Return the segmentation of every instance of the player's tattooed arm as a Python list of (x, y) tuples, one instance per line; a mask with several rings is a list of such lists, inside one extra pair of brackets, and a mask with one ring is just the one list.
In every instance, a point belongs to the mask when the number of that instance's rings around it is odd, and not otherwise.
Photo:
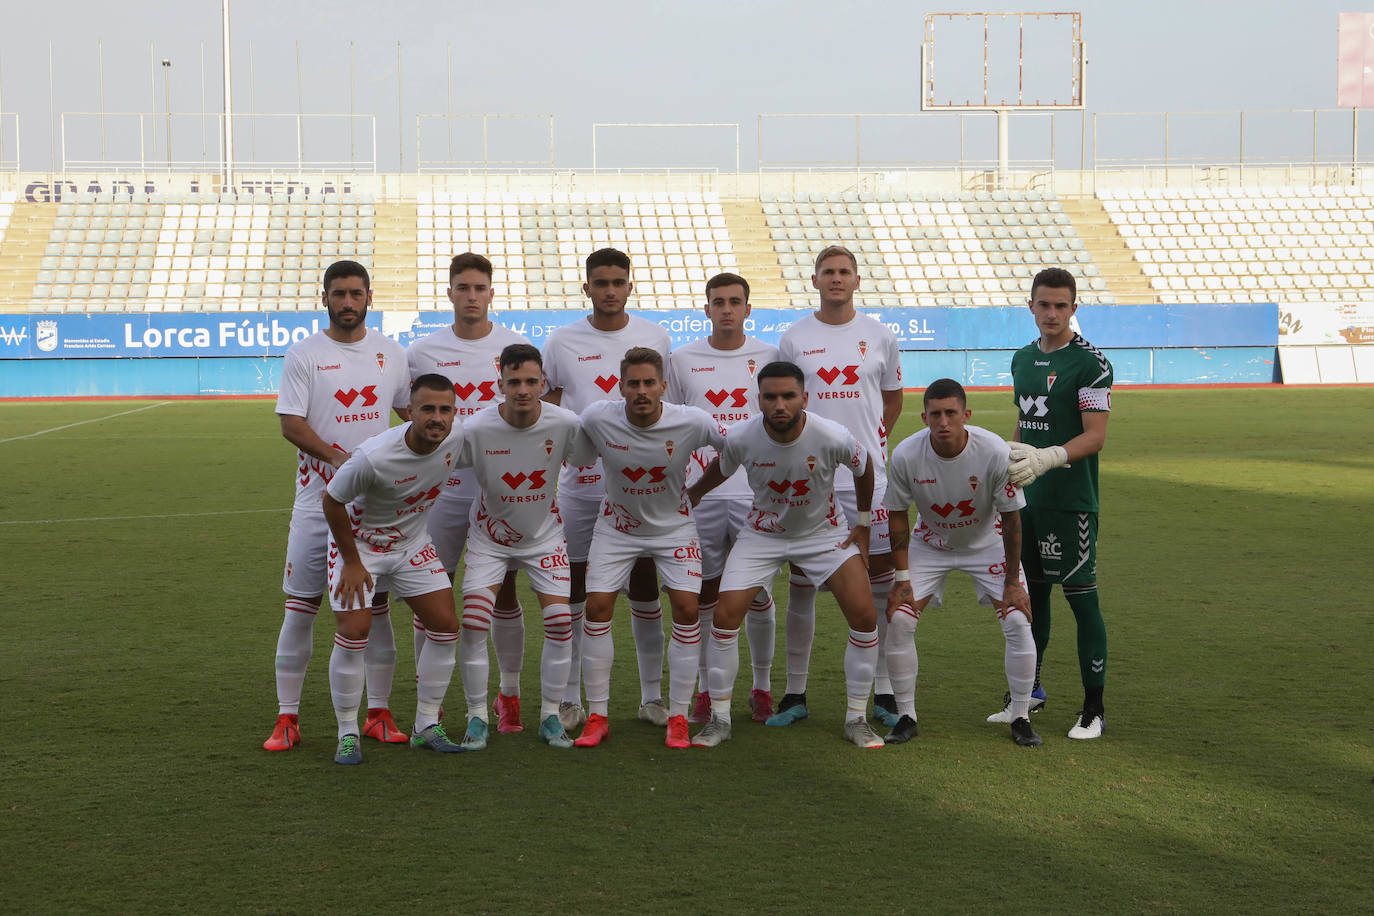
[(1018, 510), (1012, 510), (1001, 514), (1001, 529), (1004, 548), (1005, 566), (1004, 603), (1022, 611), (1029, 620), (1031, 614), (1029, 599), (1025, 589), (1020, 585), (1020, 564), (1022, 537), (1022, 526)]
[[(907, 509), (889, 511), (888, 519), (891, 553), (896, 573), (900, 574), (908, 571), (909, 521)], [(914, 607), (914, 596), (909, 578), (905, 576), (895, 580), (889, 594), (885, 612), (889, 621), (898, 607), (905, 605)]]
[(316, 459), (336, 467), (341, 466), (348, 457), (348, 453), (325, 442), (309, 425), (305, 417), (296, 415), (282, 414), (280, 418), (282, 435), (302, 452)]
[(687, 494), (692, 506), (697, 506), (704, 495), (717, 487), (727, 479), (720, 469), (719, 457), (715, 457), (708, 466), (699, 480), (687, 489)]

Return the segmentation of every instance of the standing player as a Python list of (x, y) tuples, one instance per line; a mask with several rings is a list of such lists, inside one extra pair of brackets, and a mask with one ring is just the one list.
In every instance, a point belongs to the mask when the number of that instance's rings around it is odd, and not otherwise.
[[(812, 397), (807, 411), (842, 424), (865, 448), (873, 462), (875, 503), (868, 552), (870, 585), (875, 607), (884, 608), (893, 580), (886, 511), (882, 506), (886, 483), (886, 438), (901, 414), (903, 399), (899, 350), (894, 332), (875, 319), (857, 313), (852, 299), (860, 283), (855, 256), (842, 246), (829, 246), (817, 255), (812, 283), (819, 296), (818, 310), (798, 321), (782, 335), (779, 345), (780, 358), (796, 363), (805, 374)], [(789, 591), (786, 636), (788, 657), (787, 690), (770, 725), (785, 725), (806, 717), (805, 687), (814, 627), (815, 591), (794, 568)], [(897, 722), (896, 705), (885, 664), (880, 654), (875, 684), (875, 717), (890, 727)], [(850, 471), (840, 468), (836, 475), (836, 497), (852, 525), (856, 520), (855, 485)], [(884, 615), (878, 615), (880, 644), (887, 624)]]
[(439, 710), (452, 675), (459, 632), (450, 584), (426, 531), (424, 514), (434, 503), (463, 445), (463, 429), (455, 421), (455, 401), (451, 383), (445, 376), (430, 374), (418, 377), (411, 386), (409, 422), (376, 435), (359, 446), (330, 481), (321, 500), (331, 533), (329, 548), (330, 595), (336, 618), (335, 644), (330, 661), (331, 693), (338, 723), (339, 742), (334, 762), (348, 765), (362, 763), (356, 720), (363, 686), (363, 661), (373, 616), (369, 608), (375, 589), (390, 588), (403, 598), (427, 629), (426, 643), (417, 662), (417, 710), (410, 745), (446, 753), (463, 750), (449, 739), (439, 721)]
[[(885, 742), (902, 743), (918, 734), (914, 698), (918, 666), (914, 632), (925, 607), (941, 605), (945, 579), (950, 571), (963, 570), (973, 578), (980, 603), (994, 605), (1005, 637), (1004, 663), (1011, 700), (1011, 735), (1019, 746), (1039, 746), (1042, 742), (1028, 719), (1035, 655), (1029, 617), (1029, 603), (1020, 569), (1021, 525), (1018, 510), (1026, 503), (1023, 494), (1008, 480), (1007, 443), (994, 433), (966, 423), (971, 416), (963, 386), (951, 379), (938, 379), (925, 390), (922, 417), (927, 427), (899, 444), (892, 453), (886, 498), (896, 578), (885, 612), (890, 620), (885, 651), (900, 717)], [(916, 505), (921, 523), (911, 544), (907, 506)]]
[[(1096, 544), (1098, 529), (1098, 454), (1105, 445), (1113, 370), (1106, 357), (1072, 329), (1070, 322), (1077, 308), (1075, 279), (1066, 269), (1047, 268), (1034, 277), (1029, 305), (1041, 336), (1015, 353), (1012, 362), (1014, 393), (1019, 415), (1009, 470), (1012, 483), (1026, 488), (1022, 561), (1028, 581), (1037, 658), (1035, 688), (1043, 704), (1039, 675), (1050, 632), (1050, 596), (1052, 584), (1059, 583), (1077, 622), (1077, 647), (1084, 694), (1083, 709), (1067, 736), (1077, 739), (1100, 738), (1105, 724), (1103, 697), (1107, 659), (1107, 633), (1099, 605), (1096, 580)], [(1008, 721), (1013, 712), (1006, 708), (988, 721)]]
[[(670, 347), (669, 335), (662, 326), (624, 311), (632, 290), (630, 258), (622, 252), (608, 248), (595, 251), (586, 260), (587, 279), (582, 288), (592, 304), (589, 316), (552, 332), (543, 352), (550, 390), (545, 399), (580, 415), (592, 402), (621, 399), (618, 370), (623, 355), (634, 346), (656, 350), (667, 364)], [(586, 720), (581, 701), (580, 654), (586, 598), (587, 551), (606, 489), (600, 460), (587, 467), (565, 466), (559, 477), (558, 496), (570, 561), (572, 628), (574, 633), (572, 667), (560, 714), (565, 728), (571, 731)], [(659, 726), (667, 725), (667, 712), (661, 693), (664, 646), (661, 605), (652, 563), (638, 563), (628, 588), (641, 685), (640, 718)]]
[[(793, 363), (778, 361), (763, 367), (758, 374), (760, 414), (731, 428), (719, 455), (690, 492), (694, 502), (740, 468), (744, 468), (754, 497), (749, 517), (727, 559), (711, 635), (710, 660), (711, 719), (692, 741), (694, 746), (714, 747), (731, 736), (730, 702), (739, 664), (737, 629), (755, 595), (769, 584), (785, 561), (814, 587), (829, 586), (850, 627), (844, 663), (847, 699), (843, 737), (861, 747), (882, 747), (884, 742), (872, 730), (864, 716), (878, 658), (877, 617), (866, 572), (874, 464), (865, 446), (838, 424), (808, 413), (803, 371)], [(840, 516), (833, 490), (835, 471), (843, 465), (854, 475), (858, 521), (851, 530)]]
[[(529, 343), (525, 337), (489, 320), (488, 313), (493, 298), (492, 263), (482, 255), (466, 252), (455, 256), (450, 263), (448, 297), (454, 308), (454, 323), (414, 342), (406, 351), (411, 379), (427, 373), (438, 373), (453, 380), (460, 423), (495, 401), (498, 375), (497, 362), (504, 346)], [(499, 732), (520, 732), (519, 683), (523, 659), (525, 631), (522, 610), (517, 599), (512, 574), (501, 590), (492, 613), (491, 630), (501, 681), (496, 703)], [(429, 533), (445, 567), (453, 576), (467, 540), (469, 511), (477, 488), (471, 471), (454, 470), (428, 518)], [(417, 619), (415, 623), (415, 643), (417, 658), (426, 636)]]
[[(720, 273), (707, 281), (705, 313), (712, 325), (711, 335), (675, 351), (668, 373), (667, 400), (700, 408), (709, 412), (723, 429), (758, 413), (756, 374), (758, 369), (778, 359), (778, 348), (745, 335), (744, 323), (750, 312), (748, 281), (733, 273)], [(726, 555), (747, 517), (750, 495), (747, 478), (742, 469), (704, 498), (694, 511), (702, 553), (702, 576), (699, 617), (703, 630), (710, 630)], [(754, 721), (765, 722), (773, 713), (770, 679), (775, 640), (775, 614), (769, 583), (746, 614), (746, 630), (751, 653), (753, 676), (750, 704)], [(702, 644), (699, 665), (699, 691), (694, 697), (689, 722), (700, 724), (709, 721), (710, 711), (706, 643)], [(688, 485), (694, 483), (715, 456), (715, 448), (698, 449), (688, 467)]]
[(698, 595), (701, 583), (701, 553), (695, 525), (685, 491), (686, 470), (695, 450), (708, 445), (719, 448), (725, 442), (714, 419), (698, 408), (664, 402), (663, 359), (656, 350), (639, 347), (628, 350), (620, 364), (621, 403), (604, 401), (592, 404), (582, 413), (579, 460), (599, 453), (607, 480), (602, 513), (596, 522), (590, 550), (586, 582), (587, 599), (582, 664), (590, 715), (576, 746), (595, 747), (609, 735), (608, 704), (614, 652), (611, 625), (616, 596), (628, 584), (634, 562), (646, 557), (655, 565), (668, 594), (673, 617), (668, 653), (669, 683), (665, 745), (671, 748), (689, 747), (687, 714), (699, 653)]
[[(279, 713), (273, 732), (263, 745), (269, 751), (286, 751), (300, 740), (298, 716), (305, 674), (312, 652), (313, 625), (328, 583), (326, 560), (330, 532), (320, 506), (323, 488), (357, 445), (388, 428), (390, 407), (402, 412), (408, 400), (405, 355), (400, 345), (364, 324), (372, 298), (368, 273), (360, 263), (345, 260), (333, 263), (324, 273), (322, 299), (330, 320), (328, 327), (291, 346), (285, 356), (277, 405), (282, 435), (298, 449), (295, 499), (290, 522), (284, 577), (285, 613), (277, 644), (275, 666)], [(369, 701), (364, 735), (389, 743), (405, 742), (406, 736), (395, 725), (388, 707), (396, 654), (386, 592), (378, 592), (372, 612), (378, 619), (364, 660)]]
[(500, 390), (505, 400), (481, 410), (465, 423), (465, 442), (461, 464), (471, 467), (478, 493), (473, 507), (464, 580), (463, 633), (460, 656), (469, 720), (462, 744), (467, 751), (485, 749), (488, 734), (487, 701), (489, 669), (486, 640), (490, 628), (495, 639), (493, 602), (503, 581), (508, 582), (515, 569), (524, 569), (542, 607), (544, 636), (541, 664), (540, 739), (557, 748), (572, 747), (557, 714), (569, 674), (571, 651), (568, 561), (554, 487), (560, 467), (576, 443), (579, 426), (576, 414), (540, 400), (545, 383), (540, 352), (528, 343), (508, 345), (500, 354)]

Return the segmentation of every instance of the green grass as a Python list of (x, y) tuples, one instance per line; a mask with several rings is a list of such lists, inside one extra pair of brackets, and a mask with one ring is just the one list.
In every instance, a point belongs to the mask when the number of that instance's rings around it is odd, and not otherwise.
[[(1050, 707), (1035, 718), (1046, 746), (1024, 751), (984, 720), (1003, 692), (1000, 630), (961, 580), (919, 627), (921, 738), (903, 747), (864, 754), (841, 741), (843, 622), (827, 595), (820, 603), (809, 721), (782, 731), (753, 726), (737, 711), (735, 739), (713, 752), (666, 753), (656, 730), (637, 722), (633, 647), (621, 612), (610, 743), (596, 751), (553, 752), (526, 734), (494, 737), (488, 752), (447, 758), (367, 743), (363, 767), (335, 768), (327, 684), (328, 620), (320, 621), (301, 717), (306, 741), (294, 752), (270, 756), (259, 748), (276, 714), (272, 672), (292, 459), (267, 401), (182, 402), (1, 444), (0, 547), (6, 600), (0, 613), (0, 859), (7, 907), (19, 911), (377, 911), (411, 905), (494, 912), (734, 911), (1367, 911), (1374, 864), (1374, 758), (1369, 701), (1374, 615), (1363, 595), (1374, 524), (1374, 388), (1118, 391), (1102, 476), (1101, 588), (1111, 647), (1105, 740), (1080, 744), (1064, 738), (1080, 699), (1071, 615), (1056, 592), (1056, 631), (1045, 668)], [(143, 406), (133, 402), (0, 404), (0, 440)], [(975, 393), (973, 420), (1005, 434), (1014, 422), (1008, 394)], [(393, 705), (404, 726), (414, 710), (408, 628), (398, 627), (401, 656)], [(537, 697), (538, 623), (530, 625), (524, 693)], [(918, 424), (919, 400), (909, 399), (899, 438)], [(462, 707), (456, 682), (447, 706)]]

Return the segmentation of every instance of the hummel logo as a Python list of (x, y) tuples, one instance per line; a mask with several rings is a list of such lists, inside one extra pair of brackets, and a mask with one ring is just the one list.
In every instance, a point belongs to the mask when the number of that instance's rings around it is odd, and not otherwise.
[(1105, 668), (1105, 659), (1091, 659), (1091, 668), (1094, 673), (1102, 673)]
[(363, 399), (362, 406), (374, 406), (377, 402), (374, 385), (367, 385), (359, 391), (351, 388), (347, 391), (339, 390), (335, 392), (334, 396), (344, 407), (351, 407), (360, 395)]
[(843, 385), (858, 385), (858, 366), (851, 365), (843, 367), (817, 368), (817, 375), (828, 385), (833, 385), (838, 377), (843, 373)]
[(1042, 417), (1048, 415), (1048, 408), (1047, 404), (1048, 394), (1038, 396), (1020, 396), (1018, 401), (1022, 415), (1029, 417)]

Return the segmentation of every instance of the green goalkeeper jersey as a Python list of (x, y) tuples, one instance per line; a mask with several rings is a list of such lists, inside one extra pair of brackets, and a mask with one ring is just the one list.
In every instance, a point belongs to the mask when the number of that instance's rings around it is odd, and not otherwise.
[[(1083, 432), (1082, 411), (1110, 411), (1110, 389), (1113, 378), (1112, 367), (1106, 356), (1076, 333), (1067, 345), (1051, 353), (1041, 352), (1038, 339), (1016, 352), (1011, 365), (1018, 416), (1017, 428), (1019, 441), (1037, 447), (1063, 445)], [(1064, 467), (1053, 469), (1024, 489), (1028, 507), (1084, 512), (1098, 512), (1098, 455), (1094, 454)]]

